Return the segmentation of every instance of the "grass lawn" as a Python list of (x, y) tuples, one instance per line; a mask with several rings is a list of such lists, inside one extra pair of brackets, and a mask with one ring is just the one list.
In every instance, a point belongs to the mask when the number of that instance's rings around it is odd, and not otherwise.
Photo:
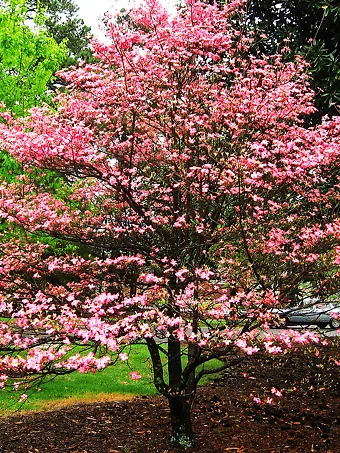
[[(138, 395), (150, 395), (158, 393), (153, 384), (153, 380), (147, 348), (143, 345), (134, 345), (130, 350), (128, 363), (118, 360), (116, 364), (103, 370), (102, 372), (83, 374), (76, 372), (69, 375), (55, 377), (52, 381), (45, 382), (39, 387), (34, 389), (30, 389), (26, 392), (29, 396), (28, 400), (23, 403), (18, 402), (22, 390), (16, 392), (8, 389), (0, 390), (0, 415), (4, 415), (19, 411), (53, 410), (67, 405), (85, 402), (108, 401), (129, 398)], [(138, 371), (142, 377), (138, 380), (132, 380), (129, 375), (131, 371)], [(166, 363), (166, 357), (163, 362)], [(215, 365), (211, 362), (211, 366)]]

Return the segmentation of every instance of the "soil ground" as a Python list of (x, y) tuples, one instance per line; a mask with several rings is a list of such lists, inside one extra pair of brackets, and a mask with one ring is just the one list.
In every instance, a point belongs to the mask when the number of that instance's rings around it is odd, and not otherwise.
[[(263, 355), (256, 358), (248, 358), (230, 375), (223, 375), (210, 384), (199, 388), (193, 412), (193, 423), (196, 434), (196, 446), (190, 453), (218, 453), (222, 452), (237, 453), (311, 453), (315, 452), (340, 453), (340, 368), (333, 361), (340, 361), (339, 343), (335, 343), (319, 353), (314, 347), (300, 350), (297, 354), (289, 354), (275, 358)], [(160, 397), (139, 397), (132, 400), (78, 405), (50, 412), (20, 415), (0, 419), (0, 453), (174, 453), (179, 451), (170, 447), (169, 441), (170, 427), (167, 402)], [(259, 404), (254, 401), (254, 396), (261, 399), (272, 398), (271, 404)], [(278, 397), (272, 391), (273, 387), (282, 391), (282, 397)]]

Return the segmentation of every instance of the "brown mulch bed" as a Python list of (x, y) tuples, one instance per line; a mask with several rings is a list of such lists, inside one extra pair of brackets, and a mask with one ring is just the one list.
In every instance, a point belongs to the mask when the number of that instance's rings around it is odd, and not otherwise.
[[(225, 375), (209, 385), (199, 388), (196, 402), (193, 411), (193, 422), (196, 433), (197, 445), (191, 453), (217, 453), (221, 452), (240, 453), (284, 453), (340, 452), (340, 368), (333, 364), (333, 358), (340, 360), (339, 348), (336, 344), (326, 348), (320, 355), (312, 348), (275, 359), (265, 356), (254, 359), (250, 358), (230, 375)], [(169, 446), (169, 413), (166, 401), (159, 397), (138, 397), (131, 401), (125, 401), (75, 406), (57, 411), (10, 417), (0, 420), (0, 453), (65, 453), (170, 453), (179, 452)], [(265, 400), (268, 396), (274, 400), (271, 404), (256, 404), (250, 394)], [(270, 393), (273, 387), (284, 390), (281, 398)]]

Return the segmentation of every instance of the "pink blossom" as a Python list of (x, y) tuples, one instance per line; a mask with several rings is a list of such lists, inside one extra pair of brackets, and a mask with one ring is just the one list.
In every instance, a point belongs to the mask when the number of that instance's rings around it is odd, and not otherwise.
[(213, 272), (208, 269), (202, 269), (196, 268), (195, 270), (195, 274), (199, 277), (204, 280), (209, 280), (214, 274), (214, 272)]
[(282, 397), (282, 391), (280, 391), (274, 387), (271, 388), (271, 393), (279, 397)]
[(139, 380), (141, 377), (140, 373), (133, 371), (131, 372), (130, 373), (130, 378), (133, 380)]
[(175, 274), (179, 279), (179, 280), (184, 281), (185, 281), (185, 277), (188, 273), (189, 272), (188, 269), (183, 268), (183, 269), (178, 270)]
[(19, 400), (19, 402), (24, 402), (28, 399), (28, 395), (24, 393), (25, 394), (21, 394)]
[(146, 283), (157, 283), (161, 280), (153, 274), (141, 274), (140, 276), (140, 280)]

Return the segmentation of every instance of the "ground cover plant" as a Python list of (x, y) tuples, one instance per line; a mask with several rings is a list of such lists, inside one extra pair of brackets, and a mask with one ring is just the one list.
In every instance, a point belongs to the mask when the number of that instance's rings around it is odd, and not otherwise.
[[(23, 172), (17, 181), (1, 183), (0, 216), (10, 235), (3, 233), (0, 256), (1, 386), (15, 385), (26, 399), (30, 382), (56, 374), (96, 372), (120, 360), (127, 361), (130, 344), (146, 343), (151, 361), (154, 386), (169, 402), (173, 445), (191, 448), (194, 442), (191, 412), (198, 384), (204, 376), (238, 366), (247, 356), (260, 356), (263, 352), (276, 355), (303, 343), (327, 344), (313, 331), (286, 330), (276, 335), (268, 330), (268, 324), (277, 322), (273, 308), (309, 297), (335, 299), (339, 293), (340, 232), (339, 211), (339, 118), (325, 119), (320, 125), (306, 129), (303, 119), (314, 110), (305, 64), (299, 56), (294, 62), (285, 62), (285, 54), (254, 57), (249, 50), (253, 39), (233, 27), (242, 11), (242, 0), (228, 3), (221, 7), (190, 1), (172, 17), (154, 1), (107, 22), (108, 42), (93, 42), (96, 63), (61, 73), (70, 90), (56, 98), (57, 108), (34, 109), (28, 118), (16, 120), (5, 113), (0, 130), (1, 146), (22, 164)], [(133, 381), (141, 378), (140, 370), (130, 370)], [(218, 361), (218, 366), (207, 366), (213, 359)]]

